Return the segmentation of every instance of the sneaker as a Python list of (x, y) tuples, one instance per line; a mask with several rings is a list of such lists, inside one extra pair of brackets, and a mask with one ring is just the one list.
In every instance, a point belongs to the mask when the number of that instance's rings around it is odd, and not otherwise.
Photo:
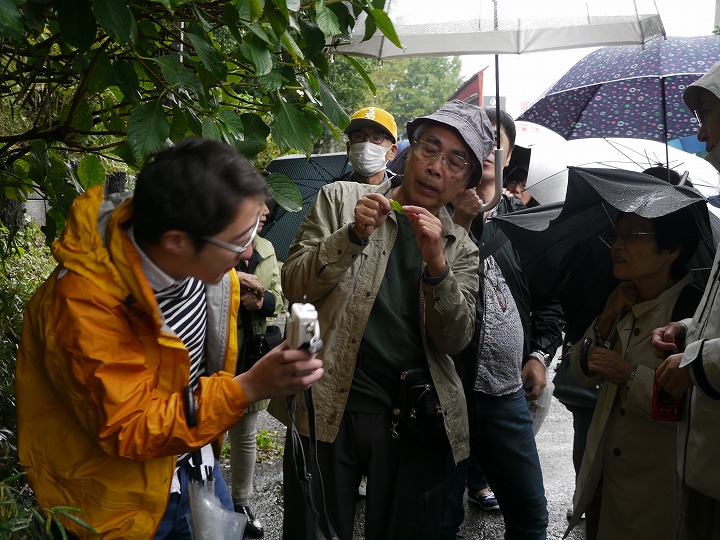
[(500, 509), (499, 505), (495, 496), (491, 489), (483, 493), (468, 492), (468, 500), (472, 503), (480, 506), (483, 510), (490, 511), (496, 511)]
[(367, 478), (366, 476), (362, 476), (361, 481), (358, 488), (358, 493), (360, 497), (366, 497), (367, 491)]

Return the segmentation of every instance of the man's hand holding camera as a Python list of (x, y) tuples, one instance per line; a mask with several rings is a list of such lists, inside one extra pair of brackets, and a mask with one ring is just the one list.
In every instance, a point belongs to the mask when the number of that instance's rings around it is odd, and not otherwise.
[(290, 395), (305, 391), (313, 383), (320, 379), (324, 375), (323, 361), (305, 350), (294, 349), (290, 348), (287, 342), (283, 343), (273, 349), (256, 363), (250, 370), (235, 377), (236, 380), (244, 390), (249, 402), (254, 402), (262, 399)]

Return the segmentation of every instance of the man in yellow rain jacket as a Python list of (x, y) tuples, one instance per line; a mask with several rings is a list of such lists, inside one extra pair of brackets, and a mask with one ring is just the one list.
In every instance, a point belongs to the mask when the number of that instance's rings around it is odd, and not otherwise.
[[(157, 155), (139, 175), (134, 194), (104, 196), (101, 187), (93, 188), (74, 201), (62, 237), (53, 244), (53, 254), (60, 264), (27, 305), (17, 367), (18, 454), (41, 506), (71, 506), (81, 509), (79, 516), (106, 539), (188, 538), (188, 479), (194, 470), (192, 451), (201, 450), (203, 476), (213, 476), (217, 496), (232, 511), (228, 488), (219, 473), (211, 442), (218, 442), (229, 427), (239, 420), (249, 404), (259, 399), (299, 392), (323, 375), (322, 362), (284, 344), (265, 356), (250, 371), (234, 377), (237, 352), (236, 319), (239, 303), (239, 284), (234, 267), (255, 235), (266, 190), (264, 179), (231, 147), (217, 142), (189, 139)], [(64, 526), (78, 537), (90, 536), (87, 530), (65, 519)]]

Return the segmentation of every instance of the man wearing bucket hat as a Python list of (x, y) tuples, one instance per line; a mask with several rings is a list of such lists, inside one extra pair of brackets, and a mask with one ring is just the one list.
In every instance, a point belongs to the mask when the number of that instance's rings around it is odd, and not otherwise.
[(387, 168), (387, 163), (395, 157), (397, 150), (397, 128), (396, 123), (392, 115), (383, 109), (376, 107), (365, 107), (352, 114), (350, 123), (345, 129), (348, 139), (346, 144), (349, 161), (354, 171), (344, 179), (366, 184), (377, 185), (388, 179)]
[[(720, 471), (717, 454), (720, 443), (720, 320), (720, 290), (718, 276), (720, 269), (720, 250), (718, 250), (703, 298), (692, 319), (686, 319), (655, 330), (651, 341), (658, 358), (668, 358), (657, 370), (658, 384), (675, 398), (685, 395), (682, 418), (678, 426), (678, 470), (683, 488), (680, 498), (676, 538), (686, 540), (720, 538)], [(720, 63), (716, 63), (703, 77), (684, 90), (684, 99), (688, 107), (695, 112), (698, 122), (697, 139), (705, 143), (708, 154), (706, 158), (720, 172)]]
[[(482, 163), (492, 150), (493, 132), (483, 109), (454, 100), (436, 112), (408, 123), (407, 130), (412, 145), (402, 184), (394, 189), (387, 183), (377, 186), (340, 181), (323, 187), (301, 226), (282, 271), (283, 289), (290, 302), (310, 301), (316, 306), (325, 347), (326, 377), (313, 387), (317, 432), (317, 455), (325, 489), (325, 501), (330, 521), (340, 539), (352, 539), (358, 485), (363, 474), (367, 476), (365, 538), (439, 538), (442, 513), (447, 494), (447, 460), (461, 461), (469, 455), (467, 413), (461, 382), (448, 355), (458, 352), (470, 341), (474, 327), (478, 251), (463, 229), (454, 224), (445, 206), (478, 177)], [(284, 538), (315, 537), (313, 515), (305, 506), (290, 452), (286, 452), (284, 467)], [(296, 419), (305, 453), (309, 452), (306, 407), (298, 405)], [(273, 400), (270, 411), (287, 424), (285, 400)], [(313, 492), (313, 501), (322, 501), (320, 490)], [(410, 408), (418, 418), (410, 419)]]

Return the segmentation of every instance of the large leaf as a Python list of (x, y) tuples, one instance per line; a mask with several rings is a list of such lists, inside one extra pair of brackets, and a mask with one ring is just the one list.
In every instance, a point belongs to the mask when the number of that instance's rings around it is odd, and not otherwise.
[(322, 79), (318, 79), (319, 87), (319, 92), (322, 103), (323, 110), (332, 123), (344, 129), (349, 124), (350, 120), (348, 115), (337, 101), (334, 95), (328, 86)]
[(286, 0), (272, 0), (272, 1), (286, 20), (289, 20), (289, 11)]
[(302, 209), (302, 194), (299, 189), (291, 179), (284, 175), (275, 173), (267, 176), (266, 181), (270, 189), (271, 195), (279, 205), (289, 212), (296, 212)]
[(99, 185), (105, 183), (105, 171), (98, 157), (93, 155), (88, 155), (81, 159), (77, 170), (78, 178), (82, 187), (86, 190), (95, 185)]
[(334, 12), (329, 9), (325, 4), (324, 0), (316, 0), (315, 5), (317, 23), (319, 27), (327, 37), (331, 37), (340, 33), (341, 31), (338, 19)]
[(125, 0), (92, 0), (93, 6), (93, 11), (97, 20), (101, 26), (113, 39), (119, 43), (125, 44), (136, 41), (137, 31), (137, 25), (134, 17)]
[(219, 80), (224, 80), (227, 75), (227, 67), (219, 51), (215, 48), (210, 40), (204, 32), (196, 25), (192, 25), (186, 36), (195, 51), (199, 57), (203, 65)]
[(125, 98), (129, 103), (134, 104), (138, 103), (141, 99), (139, 82), (137, 74), (132, 64), (128, 61), (122, 60), (118, 60), (113, 65), (113, 70), (115, 74), (115, 80), (117, 85)]
[(292, 149), (301, 150), (308, 154), (311, 153), (313, 145), (316, 140), (312, 129), (303, 115), (298, 109), (282, 99), (274, 112), (275, 120), (272, 125), (272, 129), (273, 137), (278, 145), (285, 151)]
[(223, 140), (222, 134), (220, 129), (215, 122), (212, 117), (204, 117), (202, 124), (202, 137), (206, 139), (221, 141)]
[(116, 74), (108, 56), (103, 52), (98, 52), (97, 57), (94, 61), (94, 66), (91, 78), (88, 85), (89, 92), (100, 93), (109, 87), (114, 85), (116, 81)]
[(304, 59), (304, 56), (302, 51), (293, 38), (289, 32), (285, 32), (282, 36), (282, 40), (284, 47), (292, 56), (294, 61), (298, 62)]
[(258, 83), (260, 87), (270, 92), (276, 92), (281, 90), (286, 81), (282, 74), (279, 70), (272, 70), (271, 72), (265, 75), (258, 77)]
[(176, 91), (180, 90), (184, 90), (189, 93), (192, 92), (197, 100), (204, 103), (204, 89), (198, 77), (187, 69), (187, 67), (180, 62), (176, 56), (166, 55), (155, 59), (155, 62), (160, 66), (163, 76), (168, 84)]
[(244, 127), (241, 119), (233, 110), (225, 108), (218, 112), (219, 126), (224, 135), (227, 140), (227, 142), (237, 148), (238, 144), (244, 141)]
[(135, 160), (140, 161), (164, 148), (169, 134), (170, 128), (160, 100), (156, 99), (150, 102), (142, 104), (132, 111), (128, 125), (128, 140)]
[(87, 0), (62, 0), (58, 7), (58, 21), (61, 33), (68, 43), (80, 49), (88, 49), (95, 40), (97, 29), (97, 23), (92, 11), (91, 1)]
[(21, 13), (19, 7), (19, 2), (15, 0), (0, 0), (0, 39), (8, 38), (13, 39), (18, 39), (22, 35), (23, 25)]
[(88, 132), (93, 129), (93, 117), (91, 107), (87, 100), (81, 100), (77, 106), (72, 116), (69, 120), (73, 129), (80, 131)]
[(304, 48), (308, 57), (312, 57), (322, 52), (326, 43), (325, 36), (318, 26), (309, 23), (301, 19), (300, 24), (301, 32), (304, 42)]
[(249, 56), (255, 66), (255, 71), (257, 76), (265, 75), (271, 72), (273, 65), (273, 61), (272, 56), (266, 45), (257, 38), (245, 39), (242, 46), (243, 54)]
[(270, 134), (270, 129), (259, 115), (252, 113), (245, 113), (239, 116), (243, 124), (244, 140), (236, 145), (237, 150), (246, 157), (251, 158), (264, 151), (267, 146), (267, 139)]
[(369, 13), (377, 26), (388, 39), (398, 48), (402, 48), (399, 38), (389, 17), (384, 11), (377, 9), (370, 9)]
[(372, 94), (377, 94), (377, 89), (375, 85), (365, 69), (363, 67), (357, 60), (350, 56), (345, 56), (345, 58), (355, 69), (361, 76), (366, 83)]

